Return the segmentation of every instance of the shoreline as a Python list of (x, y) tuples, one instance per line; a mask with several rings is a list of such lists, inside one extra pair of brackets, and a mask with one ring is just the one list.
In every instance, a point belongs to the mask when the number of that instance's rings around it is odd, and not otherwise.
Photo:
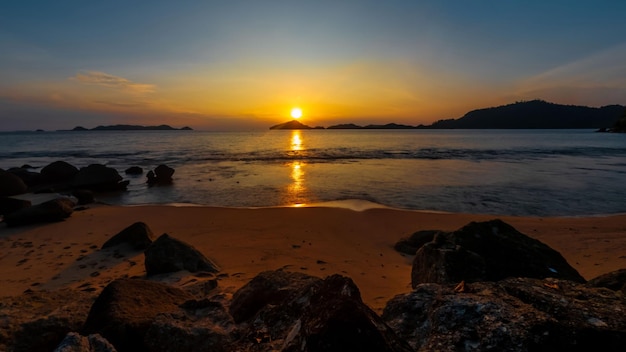
[[(71, 217), (62, 222), (11, 228), (0, 225), (0, 281), (3, 297), (19, 295), (28, 290), (87, 289), (96, 293), (111, 281), (120, 277), (145, 276), (143, 253), (124, 248), (100, 250), (105, 241), (134, 222), (143, 221), (152, 229), (155, 238), (165, 233), (188, 243), (219, 264), (223, 270), (217, 275), (218, 286), (224, 294), (231, 295), (240, 287), (262, 271), (281, 269), (323, 277), (336, 273), (351, 277), (360, 289), (364, 302), (379, 312), (388, 300), (398, 294), (411, 291), (410, 280), (412, 257), (396, 252), (392, 247), (398, 240), (420, 230), (436, 230), (453, 231), (473, 221), (485, 221), (499, 218), (530, 237), (538, 239), (558, 251), (588, 280), (602, 274), (626, 267), (626, 214), (586, 217), (523, 217), (417, 211), (388, 208), (374, 208), (357, 211), (345, 208), (312, 206), (305, 207), (231, 208), (224, 207), (155, 205), (123, 206), (95, 205), (74, 213)], [(193, 274), (182, 272), (155, 278), (180, 286), (203, 279)]]

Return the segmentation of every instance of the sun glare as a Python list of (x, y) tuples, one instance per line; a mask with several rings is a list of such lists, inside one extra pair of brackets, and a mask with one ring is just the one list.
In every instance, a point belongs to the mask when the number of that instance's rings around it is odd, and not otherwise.
[(296, 107), (291, 110), (291, 116), (295, 119), (297, 119), (301, 117), (302, 115), (302, 111), (301, 109)]

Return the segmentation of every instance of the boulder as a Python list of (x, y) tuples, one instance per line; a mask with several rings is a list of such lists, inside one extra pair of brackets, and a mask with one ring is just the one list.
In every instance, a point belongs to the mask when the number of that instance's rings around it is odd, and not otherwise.
[(141, 167), (135, 166), (131, 166), (133, 167), (130, 167), (125, 170), (125, 174), (132, 175), (139, 175), (143, 174), (143, 170)]
[(81, 168), (74, 178), (73, 186), (76, 188), (82, 188), (97, 191), (113, 191), (126, 189), (129, 181), (121, 182), (122, 178), (119, 174), (116, 169), (99, 164), (92, 164), (88, 166)]
[(549, 278), (543, 280), (528, 278), (513, 278), (495, 282), (480, 282), (467, 284), (461, 292), (454, 285), (420, 284), (410, 293), (399, 295), (388, 302), (381, 318), (402, 338), (409, 342), (412, 348), (419, 351), (487, 351), (543, 351), (562, 350), (585, 351), (591, 350), (621, 351), (626, 341), (626, 321), (619, 312), (624, 312), (626, 304), (618, 293), (590, 288), (575, 282)]
[(25, 193), (28, 187), (21, 178), (10, 172), (6, 171), (0, 171), (0, 197), (11, 196)]
[(240, 323), (251, 318), (262, 308), (268, 305), (278, 305), (295, 292), (314, 282), (320, 281), (322, 279), (301, 273), (277, 270), (275, 271), (265, 271), (260, 273), (250, 281), (239, 289), (233, 296), (230, 306), (229, 311), (235, 322)]
[(296, 299), (306, 302), (303, 314), (294, 324), (285, 339), (282, 351), (288, 352), (305, 351), (315, 352), (348, 351), (413, 351), (411, 347), (404, 341), (398, 338), (391, 328), (384, 323), (381, 318), (362, 302), (358, 288), (350, 278), (337, 275), (332, 275), (322, 281), (311, 284), (305, 292)]
[(422, 247), (425, 244), (432, 241), (435, 235), (442, 231), (436, 230), (422, 230), (414, 233), (410, 236), (406, 238), (401, 239), (394, 245), (394, 249), (399, 252), (405, 254), (411, 255), (415, 255), (418, 249)]
[(511, 226), (500, 220), (494, 220), (485, 222), (473, 222), (454, 232), (442, 232), (437, 234), (432, 241), (424, 245), (418, 250), (414, 259), (411, 278), (413, 287), (425, 282), (446, 283), (457, 283), (462, 280), (469, 282), (478, 281), (495, 281), (504, 279), (508, 277), (526, 277), (541, 278), (552, 277), (570, 280), (577, 282), (585, 282), (584, 278), (556, 251), (548, 246), (519, 232)]
[(27, 208), (31, 206), (31, 202), (27, 200), (18, 199), (6, 197), (0, 197), (0, 215), (6, 215), (12, 213), (21, 209)]
[(99, 333), (114, 345), (119, 352), (145, 350), (144, 336), (157, 316), (162, 313), (177, 312), (179, 306), (185, 302), (194, 299), (192, 295), (180, 289), (160, 283), (137, 279), (117, 279), (106, 286), (91, 307), (83, 330), (88, 334)]
[(135, 250), (144, 250), (149, 247), (152, 242), (153, 234), (148, 225), (142, 222), (136, 222), (115, 235), (108, 240), (102, 245), (102, 249), (123, 244), (127, 244)]
[(28, 165), (25, 165), (19, 168), (12, 168), (7, 171), (19, 177), (28, 187), (32, 187), (40, 185), (44, 183), (45, 181), (44, 177), (40, 173), (36, 172), (30, 171)]
[(70, 216), (73, 212), (74, 202), (68, 198), (58, 198), (30, 207), (21, 209), (4, 216), (4, 222), (9, 226), (16, 226), (27, 225), (45, 222), (52, 222), (61, 221)]
[(180, 240), (171, 237), (167, 234), (163, 234), (146, 249), (145, 254), (145, 263), (146, 271), (148, 276), (185, 270), (192, 272), (206, 271), (209, 272), (219, 272), (219, 267), (214, 262), (207, 258), (192, 246)]
[(73, 196), (77, 199), (78, 203), (78, 205), (84, 205), (94, 203), (95, 199), (94, 193), (90, 190), (84, 189), (77, 189), (72, 191), (72, 196)]
[(162, 164), (156, 167), (154, 171), (149, 171), (147, 175), (147, 182), (149, 185), (160, 184), (168, 184), (172, 182), (172, 177), (176, 169), (174, 169)]
[(94, 334), (87, 336), (83, 336), (75, 332), (69, 332), (53, 352), (116, 352), (116, 349), (108, 341), (98, 334)]
[(181, 312), (159, 315), (151, 325), (144, 338), (147, 349), (152, 352), (167, 352), (171, 351), (184, 352), (206, 351), (225, 352), (238, 350), (232, 347), (231, 333), (236, 327), (222, 304), (208, 299), (188, 301), (181, 305)]
[[(262, 273), (259, 278), (252, 279), (251, 285), (244, 286), (233, 296), (233, 304), (240, 306), (234, 310), (231, 305), (231, 313), (241, 312), (241, 305), (249, 305), (250, 309), (244, 309), (249, 317), (240, 323), (239, 330), (238, 350), (263, 351), (275, 350), (288, 351), (412, 351), (409, 346), (397, 338), (394, 332), (383, 323), (381, 319), (362, 302), (359, 290), (350, 278), (334, 275), (323, 280), (303, 274), (276, 271)], [(255, 300), (255, 294), (263, 296), (260, 300)]]
[(78, 173), (78, 169), (72, 165), (66, 162), (62, 161), (56, 161), (46, 166), (41, 170), (41, 174), (48, 182), (55, 183), (62, 183), (71, 182), (76, 174)]
[(621, 290), (626, 295), (626, 269), (621, 269), (605, 274), (601, 275), (595, 278), (588, 281), (587, 284), (590, 287), (602, 287), (617, 291)]

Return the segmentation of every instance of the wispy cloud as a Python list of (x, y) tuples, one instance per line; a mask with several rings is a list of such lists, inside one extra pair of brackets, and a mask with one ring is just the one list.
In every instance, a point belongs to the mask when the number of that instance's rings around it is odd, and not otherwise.
[(619, 103), (624, 103), (624, 94), (626, 90), (626, 82), (624, 78), (626, 74), (626, 42), (608, 49), (560, 66), (530, 78), (521, 83), (518, 92), (521, 96), (532, 98), (560, 99), (566, 102), (571, 101), (594, 105), (599, 105)]
[(102, 72), (96, 71), (81, 71), (69, 79), (85, 84), (97, 85), (129, 92), (139, 94), (151, 93), (155, 91), (155, 86), (150, 84), (137, 83), (122, 77), (116, 76)]

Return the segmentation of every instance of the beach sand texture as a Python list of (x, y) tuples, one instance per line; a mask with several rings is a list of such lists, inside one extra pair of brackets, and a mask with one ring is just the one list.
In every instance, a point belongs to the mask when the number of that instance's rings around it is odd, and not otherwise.
[[(626, 268), (626, 214), (592, 217), (541, 218), (438, 213), (379, 208), (359, 211), (343, 208), (317, 207), (291, 207), (250, 209), (236, 208), (157, 206), (124, 207), (97, 205), (82, 211), (76, 211), (67, 221), (7, 229), (4, 224), (0, 229), (0, 297), (19, 295), (27, 290), (57, 290), (68, 288), (97, 293), (112, 280), (122, 277), (145, 276), (144, 253), (122, 246), (101, 250), (104, 242), (134, 222), (143, 221), (151, 228), (156, 237), (165, 233), (192, 245), (222, 268), (217, 277), (221, 292), (229, 296), (261, 271), (283, 269), (323, 277), (336, 273), (351, 277), (360, 289), (364, 302), (379, 313), (389, 299), (398, 294), (410, 291), (411, 256), (401, 255), (392, 248), (399, 239), (419, 230), (433, 229), (451, 231), (461, 227), (472, 221), (483, 221), (500, 218), (528, 236), (538, 239), (558, 251), (587, 279), (618, 269)], [(207, 279), (185, 271), (156, 277), (160, 281), (183, 287)]]

